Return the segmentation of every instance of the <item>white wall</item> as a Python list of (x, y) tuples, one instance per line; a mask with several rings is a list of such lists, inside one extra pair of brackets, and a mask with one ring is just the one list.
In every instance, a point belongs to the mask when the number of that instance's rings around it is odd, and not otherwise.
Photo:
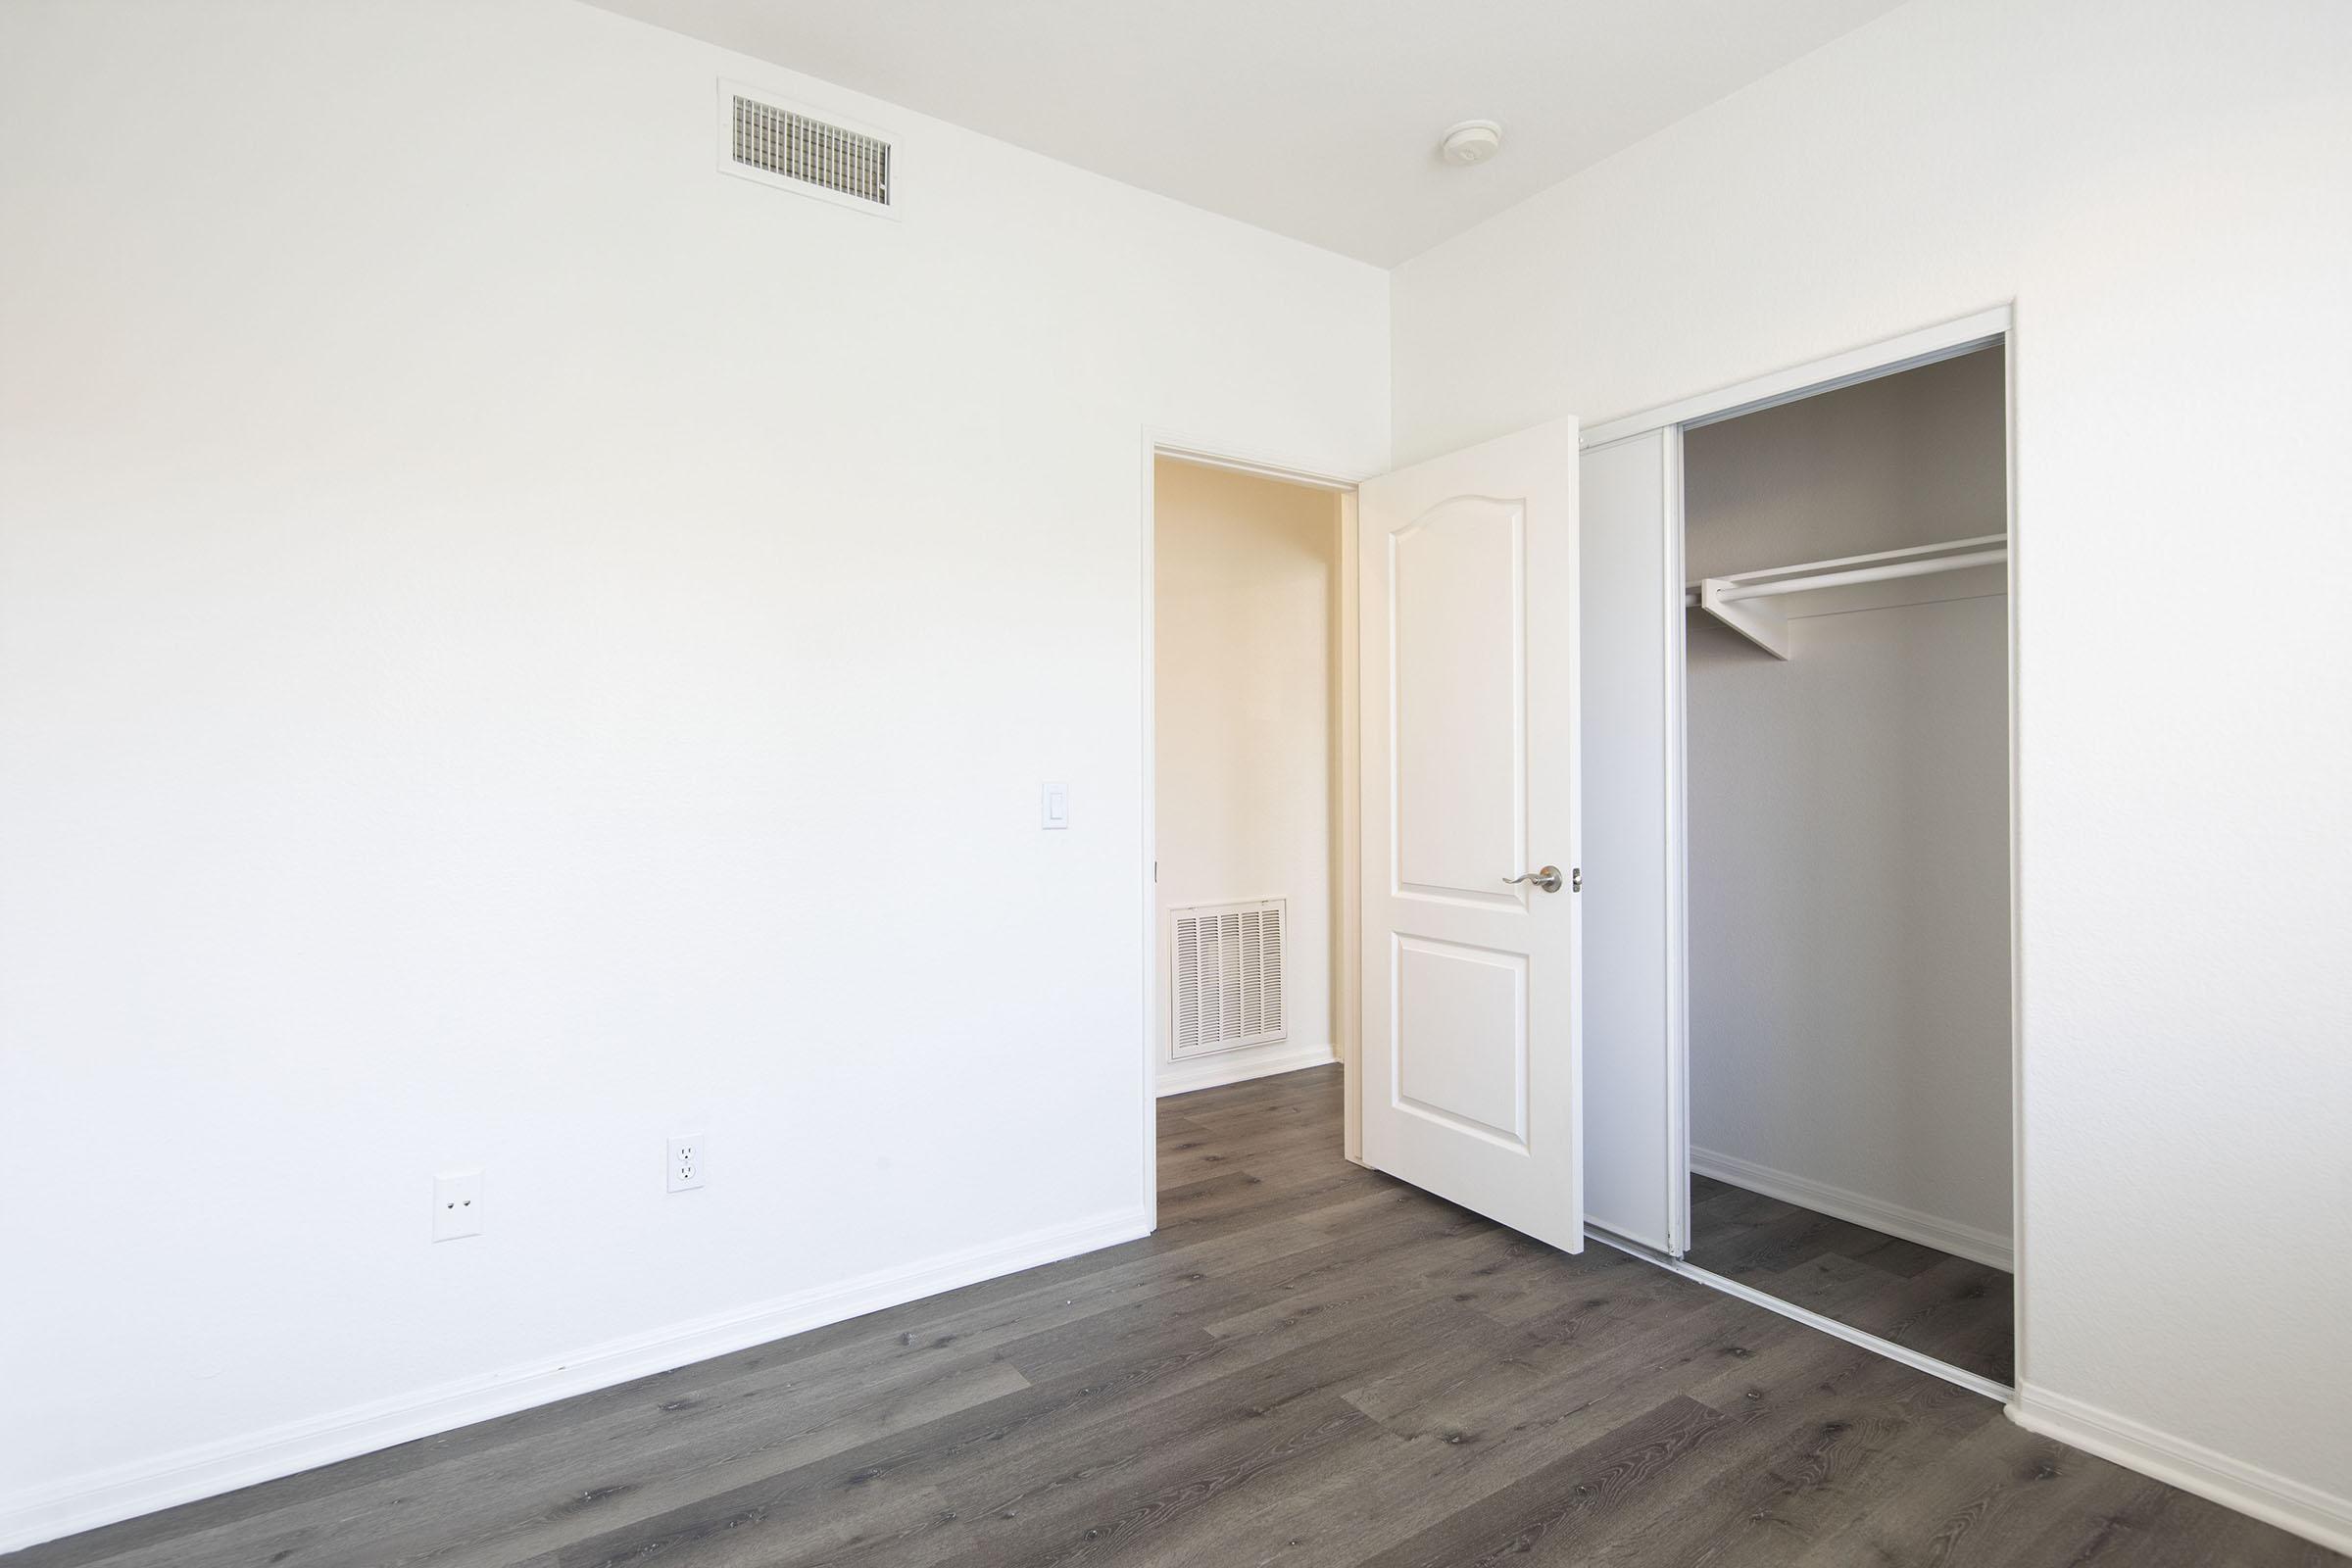
[[(1794, 618), (1789, 661), (1775, 660), (1702, 612), (1688, 615), (1687, 740), (1691, 1140), (1693, 1168), (1806, 1202), (1826, 1186), (1851, 1218), (1991, 1262), (2010, 1250), (2012, 1188), (2006, 597), (1972, 573), (1907, 582), (1908, 593), (1984, 595)], [(1691, 430), (1684, 435), (1687, 575), (1693, 578), (2000, 532), (2006, 527), (2005, 373), (1992, 350)]]
[(1162, 983), (1154, 995), (1168, 1002), (1166, 910), (1277, 896), (1289, 900), (1284, 985), (1286, 1042), (1175, 1059), (1169, 1009), (1162, 1004), (1160, 1082), (1170, 1093), (1214, 1078), (1232, 1080), (1332, 1057), (1333, 904), (1332, 757), (1333, 647), (1339, 514), (1338, 493), (1164, 459), (1157, 463), (1154, 537), (1155, 824)]
[(2277, 1514), (2352, 1541), (2352, 1430), (2341, 1418), (2340, 1317), (2352, 1291), (2352, 1178), (2342, 1106), (2352, 1102), (2352, 843), (2339, 824), (2351, 781), (2352, 634), (2315, 587), (2352, 572), (2352, 384), (2342, 370), (2352, 335), (2352, 8), (2304, 0), (2227, 5), (2083, 0), (1919, 0), (1407, 265), (1394, 277), (1397, 459), (1404, 462), (1551, 416), (1628, 413), (2013, 299), (2021, 772), (2024, 1407), (2213, 1488), (2220, 1476)]
[[(1378, 468), (1387, 449), (1386, 278), (1380, 272), (608, 14), (555, 0), (35, 4), (0, 8), (0, 1224), (15, 1272), (0, 1298), (0, 1538), (64, 1528), (617, 1372), (1142, 1228), (1142, 431), (1156, 424), (1341, 472)], [(887, 222), (714, 172), (713, 83), (723, 73), (897, 132), (905, 215)], [(429, 1246), (427, 1185), (437, 1167), (485, 1166), (487, 1235)], [(664, 1196), (662, 1139), (707, 1132), (711, 1185)], [(1071, 782), (1073, 827), (1039, 832), (1040, 780)]]

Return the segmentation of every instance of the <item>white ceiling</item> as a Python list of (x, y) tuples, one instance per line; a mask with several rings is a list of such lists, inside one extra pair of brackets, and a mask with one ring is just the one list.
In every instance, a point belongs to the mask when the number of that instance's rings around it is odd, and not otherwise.
[[(1890, 10), (1896, 0), (607, 0), (589, 3), (756, 56), (1221, 214), (1382, 266), (1395, 265)], [(1445, 127), (1471, 117), (1501, 121), (1505, 146), (1490, 164), (1465, 170), (1441, 165), (1435, 147)]]

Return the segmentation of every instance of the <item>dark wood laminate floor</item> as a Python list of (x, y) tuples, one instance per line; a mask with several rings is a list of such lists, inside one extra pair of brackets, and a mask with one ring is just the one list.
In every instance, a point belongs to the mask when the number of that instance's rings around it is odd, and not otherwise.
[(1693, 1173), (1691, 1180), (1693, 1241), (1688, 1261), (2003, 1385), (2014, 1382), (2014, 1285), (2010, 1273)]
[(1571, 1258), (1340, 1158), (1336, 1068), (1162, 1101), (1162, 1229), (1153, 1237), (42, 1547), (7, 1560), (11, 1568), (292, 1568), (509, 1565), (530, 1568), (784, 1568), (788, 1565), (1358, 1565), (1441, 1568), (1498, 1563), (1808, 1565), (2315, 1565), (2342, 1560), (2189, 1495), (2021, 1431), (1986, 1400), (1602, 1247)]

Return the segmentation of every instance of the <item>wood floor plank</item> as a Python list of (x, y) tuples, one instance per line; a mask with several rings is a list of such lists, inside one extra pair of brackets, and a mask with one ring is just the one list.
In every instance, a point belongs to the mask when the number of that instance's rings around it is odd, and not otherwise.
[[(1603, 1354), (1541, 1365), (1515, 1345), (1494, 1362), (1499, 1370), (1524, 1365), (1527, 1377), (1485, 1399), (1466, 1394), (1457, 1375), (1442, 1370), (1432, 1380), (1438, 1395), (1426, 1404), (1396, 1411), (1394, 1395), (1418, 1367), (1401, 1368), (1379, 1381), (1389, 1397), (1370, 1388), (1349, 1394), (1351, 1402), (1392, 1412), (1384, 1424), (1396, 1446), (1378, 1460), (1384, 1483), (1368, 1496), (1360, 1476), (1299, 1477), (1305, 1521), (1291, 1519), (1289, 1533), (1266, 1528), (1224, 1560), (1281, 1562), (1299, 1568), (1348, 1568), (1436, 1526), (1471, 1498), (1491, 1494), (1641, 1417), (1664, 1393), (1718, 1394), (1711, 1402), (1728, 1417), (1723, 1440), (1709, 1443), (1710, 1454), (1729, 1447), (1733, 1461), (1748, 1447), (1745, 1430), (1766, 1417), (1788, 1425), (1801, 1419), (1803, 1398), (1766, 1401), (1757, 1382), (1785, 1382), (1794, 1391), (1820, 1378), (1823, 1359), (1847, 1350), (1881, 1367), (1888, 1364), (1783, 1319), (1762, 1321), (1740, 1304), (1674, 1276), (1647, 1271), (1720, 1316), (1694, 1346), (1705, 1352), (1627, 1357), (1628, 1365)], [(1591, 1550), (1650, 1528), (1655, 1515), (1688, 1512), (1689, 1500), (1681, 1488), (1627, 1504)], [(1457, 1368), (1476, 1358), (1442, 1351), (1437, 1358)], [(1464, 1427), (1457, 1418), (1461, 1409), (1475, 1410), (1475, 1423)], [(1686, 1313), (1685, 1331), (1702, 1320)]]
[(1807, 1568), (1862, 1561), (1891, 1564), (2006, 1565), (2025, 1561), (2024, 1551), (2059, 1523), (2094, 1521), (2122, 1505), (2136, 1489), (2140, 1478), (2042, 1438), (1989, 1422), (1967, 1439), (1946, 1448), (1914, 1485), (1843, 1520), (1795, 1561)]
[[(1485, 1357), (1439, 1349), (1433, 1356), (1415, 1357), (1348, 1397), (1362, 1408), (1384, 1412), (1383, 1427), (1396, 1442), (1378, 1473), (1394, 1481), (1366, 1498), (1360, 1477), (1335, 1479), (1306, 1499), (1317, 1506), (1313, 1532), (1240, 1544), (1260, 1550), (1259, 1560), (1346, 1568), (1438, 1525), (1469, 1498), (1493, 1494), (1643, 1416), (1663, 1395), (1706, 1388), (1735, 1372), (1745, 1378), (1783, 1342), (1824, 1343), (1787, 1319), (1760, 1318), (1749, 1308), (1686, 1281), (1659, 1274), (1670, 1286), (1691, 1298), (1692, 1310), (1650, 1322), (1642, 1339), (1623, 1342), (1629, 1353), (1618, 1357), (1563, 1335), (1551, 1343), (1520, 1334), (1487, 1344)], [(1723, 1404), (1733, 1431), (1767, 1407), (1734, 1398)], [(1439, 1370), (1420, 1385), (1428, 1397), (1399, 1406), (1399, 1395), (1433, 1361)], [(1613, 1529), (1635, 1528), (1653, 1505), (1643, 1501), (1621, 1510)], [(1482, 1392), (1458, 1375), (1459, 1368), (1482, 1361), (1491, 1384)], [(1674, 1507), (1674, 1496), (1660, 1493), (1654, 1506)]]
[(1738, 1440), (1723, 1444), (1690, 1479), (1681, 1505), (1618, 1536), (1593, 1553), (1592, 1565), (1734, 1562), (1743, 1568), (1776, 1568), (1796, 1558), (1837, 1519), (1900, 1490), (1914, 1465), (1985, 1424), (2005, 1419), (1995, 1407), (1950, 1385), (1923, 1378), (1857, 1347), (1814, 1334), (1735, 1369), (1692, 1396), (1729, 1413), (1746, 1412)]
[(1668, 1484), (1675, 1466), (1725, 1424), (1721, 1411), (1678, 1396), (1646, 1414), (1519, 1482), (1465, 1506), (1441, 1523), (1368, 1561), (1367, 1568), (1488, 1568), (1508, 1561), (1532, 1564), (1572, 1561), (1605, 1529), (1610, 1515), (1636, 1496), (1646, 1495)]
[[(1339, 1156), (1339, 1073), (1329, 1067), (1161, 1101), (1162, 1230), (1148, 1238), (1, 1558), (5, 1568), (991, 1568), (999, 1564), (1340, 1568), (1555, 1562), (1800, 1568), (1885, 1563), (2101, 1568), (2347, 1568), (2343, 1560), (2261, 1524), (2015, 1428), (1991, 1401), (1619, 1252), (1563, 1254)], [(1911, 1337), (1934, 1354), (2008, 1355), (1999, 1273), (1699, 1178), (1700, 1228), (1759, 1289)]]
[(901, 1378), (773, 1386), (590, 1423), (565, 1433), (462, 1456), (234, 1527), (219, 1527), (109, 1560), (109, 1568), (239, 1568), (258, 1560), (294, 1568), (388, 1568), (411, 1563), (473, 1559), (504, 1564), (549, 1549), (604, 1518), (623, 1518), (798, 1466), (960, 1409), (981, 1405), (1028, 1386), (1015, 1369), (982, 1358), (967, 1358), (954, 1368), (926, 1367)]
[(1655, 1404), (1657, 1390), (1676, 1388), (1692, 1377), (1694, 1368), (1748, 1354), (1757, 1339), (1782, 1335), (1783, 1329), (1718, 1297), (1652, 1312), (1639, 1327), (1583, 1335), (1574, 1316), (1536, 1320), (1498, 1344), (1475, 1346), (1468, 1356), (1434, 1353), (1416, 1357), (1371, 1385), (1350, 1392), (1349, 1398), (1403, 1436), (1435, 1433), (1471, 1441), (1525, 1417), (1533, 1404), (1556, 1412), (1573, 1411), (1620, 1385), (1637, 1385), (1649, 1394), (1642, 1406)]
[(2063, 1514), (2021, 1552), (2026, 1560), (2067, 1564), (2069, 1568), (2104, 1568), (2118, 1562), (2138, 1568), (2321, 1568), (2339, 1559), (2323, 1548), (2277, 1531), (2258, 1538), (2244, 1530), (2245, 1520), (2226, 1508), (2152, 1480), (2133, 1478), (2139, 1483), (2117, 1507)]
[[(1200, 1451), (1184, 1446), (1206, 1434), (1223, 1432), (1253, 1411), (1270, 1411), (1320, 1397), (1328, 1381), (1354, 1375), (1367, 1360), (1394, 1353), (1396, 1341), (1371, 1331), (1378, 1326), (1408, 1337), (1436, 1332), (1446, 1305), (1366, 1318), (1355, 1334), (1340, 1325), (1319, 1341), (1255, 1347), (1281, 1351), (1249, 1364), (1250, 1352), (1212, 1342), (1136, 1349), (1115, 1378), (1096, 1373), (1029, 1392), (871, 1447), (690, 1504), (576, 1544), (563, 1553), (564, 1568), (650, 1560), (698, 1568), (742, 1560), (780, 1564), (800, 1561), (804, 1521), (829, 1498), (899, 1498), (890, 1515), (912, 1525), (928, 1516), (933, 1493), (950, 1499), (958, 1541), (985, 1527), (997, 1541), (1010, 1536), (982, 1515), (1007, 1511), (1030, 1518), (1019, 1538), (1033, 1545), (1075, 1509), (1101, 1509), (1142, 1475), (1154, 1486), (1195, 1458), (1227, 1452), (1215, 1444)], [(1299, 1432), (1321, 1432), (1326, 1421), (1355, 1412), (1317, 1411)], [(1187, 1377), (1203, 1367), (1222, 1376)]]

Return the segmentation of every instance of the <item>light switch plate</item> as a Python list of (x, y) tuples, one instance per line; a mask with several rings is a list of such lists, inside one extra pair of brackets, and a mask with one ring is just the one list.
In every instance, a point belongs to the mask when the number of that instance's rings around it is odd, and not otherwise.
[(1041, 828), (1048, 830), (1065, 830), (1069, 825), (1069, 791), (1066, 783), (1048, 782), (1041, 785)]

